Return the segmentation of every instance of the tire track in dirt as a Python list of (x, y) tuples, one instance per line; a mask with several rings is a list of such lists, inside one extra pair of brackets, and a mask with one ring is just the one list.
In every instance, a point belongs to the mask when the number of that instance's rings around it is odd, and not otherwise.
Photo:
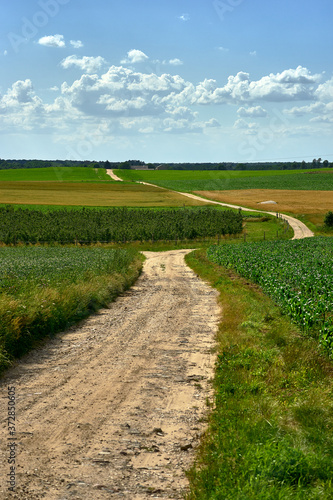
[(184, 472), (193, 461), (195, 450), (205, 426), (202, 420), (207, 411), (206, 398), (213, 396), (209, 380), (213, 376), (215, 335), (220, 317), (216, 291), (201, 281), (185, 264), (184, 257), (188, 250), (165, 252), (144, 252), (147, 258), (142, 275), (133, 287), (111, 305), (70, 330), (59, 335), (18, 362), (1, 381), (1, 477), (5, 478), (8, 471), (7, 425), (5, 421), (7, 405), (7, 385), (15, 386), (17, 397), (17, 487), (15, 493), (8, 493), (5, 480), (1, 485), (1, 498), (66, 500), (73, 499), (94, 500), (115, 498), (136, 499), (161, 498), (174, 499), (181, 498), (188, 485)]

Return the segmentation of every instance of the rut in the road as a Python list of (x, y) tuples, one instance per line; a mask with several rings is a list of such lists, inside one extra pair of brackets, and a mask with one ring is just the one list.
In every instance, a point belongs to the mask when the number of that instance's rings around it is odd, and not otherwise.
[[(1, 415), (6, 416), (6, 393), (8, 384), (16, 387), (17, 401), (17, 480), (16, 497), (11, 497), (6, 490), (6, 482), (2, 482), (1, 498), (36, 499), (108, 499), (112, 498), (141, 499), (156, 498), (180, 499), (188, 484), (184, 472), (193, 461), (195, 450), (204, 427), (202, 420), (207, 411), (205, 403), (211, 392), (209, 381), (212, 375), (214, 362), (212, 349), (220, 313), (216, 299), (217, 292), (201, 281), (185, 264), (184, 257), (188, 250), (154, 253), (147, 252), (143, 273), (135, 285), (107, 309), (90, 318), (80, 326), (58, 336), (42, 348), (30, 354), (8, 373), (2, 383)], [(6, 477), (8, 448), (1, 440), (2, 478)], [(3, 419), (2, 436), (6, 440), (6, 426)]]

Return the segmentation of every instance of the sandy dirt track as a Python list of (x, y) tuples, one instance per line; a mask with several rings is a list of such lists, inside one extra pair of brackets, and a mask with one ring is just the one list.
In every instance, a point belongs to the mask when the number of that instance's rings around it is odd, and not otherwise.
[(123, 179), (122, 179), (115, 174), (112, 169), (106, 169), (106, 172), (113, 180), (123, 182)]
[[(155, 498), (180, 499), (188, 486), (184, 472), (191, 464), (205, 425), (201, 419), (207, 414), (206, 397), (212, 397), (210, 381), (213, 374), (214, 357), (212, 353), (220, 312), (217, 302), (217, 292), (204, 283), (185, 265), (184, 256), (190, 250), (180, 250), (159, 253), (147, 252), (143, 273), (134, 286), (115, 302), (79, 325), (59, 335), (21, 360), (1, 381), (1, 498), (33, 499), (81, 499), (94, 500), (116, 498), (134, 500)], [(16, 387), (17, 430), (17, 485), (15, 493), (8, 493), (5, 478), (8, 471), (8, 457), (6, 413), (7, 409), (7, 389), (8, 385)]]
[[(301, 239), (314, 236), (314, 233), (303, 223), (297, 219), (293, 217), (283, 214), (281, 214), (283, 219), (287, 220), (289, 224), (292, 228), (294, 232), (294, 237), (291, 239)], [(211, 203), (229, 207), (237, 209), (242, 209), (243, 211), (247, 211), (263, 213), (267, 213), (270, 215), (276, 215), (276, 212), (267, 212), (263, 210), (258, 210), (245, 208), (238, 205), (229, 204), (215, 201), (210, 201)], [(181, 194), (190, 198), (202, 201), (204, 198), (188, 193), (179, 193), (177, 194)]]
[[(301, 239), (314, 236), (314, 233), (303, 223), (297, 219), (288, 215), (282, 214), (283, 219), (287, 220), (294, 232), (294, 237), (291, 239)], [(246, 208), (238, 205), (230, 204), (216, 201), (201, 197), (191, 193), (179, 192), (176, 193), (198, 201), (205, 201), (208, 203), (215, 204), (232, 208), (237, 209), (241, 209), (244, 211), (256, 212), (261, 213), (266, 213), (270, 215), (276, 215), (276, 212), (269, 212), (262, 210), (258, 210)], [(150, 185), (156, 187), (160, 187), (150, 183), (140, 182), (143, 184)], [(160, 189), (166, 189), (165, 187)]]

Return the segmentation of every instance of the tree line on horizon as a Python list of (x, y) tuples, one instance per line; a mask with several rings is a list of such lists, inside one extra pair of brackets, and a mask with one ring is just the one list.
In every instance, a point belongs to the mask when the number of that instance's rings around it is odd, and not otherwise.
[(145, 167), (149, 169), (178, 170), (291, 170), (302, 169), (325, 168), (333, 168), (333, 162), (319, 158), (314, 159), (310, 162), (301, 161), (285, 162), (251, 162), (247, 163), (227, 162), (191, 163), (193, 162), (171, 163), (146, 163), (140, 160), (129, 160), (122, 162), (99, 161), (61, 160), (41, 160), (35, 159), (31, 160), (21, 159), (0, 159), (0, 170), (12, 169), (35, 168), (83, 167), (92, 168), (117, 169), (130, 169), (134, 167)]

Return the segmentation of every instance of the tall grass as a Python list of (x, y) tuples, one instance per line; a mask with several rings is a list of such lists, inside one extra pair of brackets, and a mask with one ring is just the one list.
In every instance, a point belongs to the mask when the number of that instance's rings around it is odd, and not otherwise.
[(197, 462), (189, 473), (191, 489), (187, 500), (242, 500), (333, 499), (333, 392), (333, 363), (319, 350), (315, 340), (303, 337), (301, 333), (269, 298), (250, 282), (215, 264), (208, 262), (204, 251), (198, 251), (185, 257), (190, 266), (219, 290), (223, 314), (217, 338), (218, 352), (214, 384), (215, 390), (215, 399), (209, 420), (209, 427), (197, 458)]
[(142, 264), (142, 259), (135, 250), (114, 250), (99, 248), (24, 247), (20, 248), (0, 248), (0, 372), (10, 365), (12, 360), (24, 354), (45, 336), (56, 333), (101, 307), (105, 306), (132, 284), (139, 275)]

